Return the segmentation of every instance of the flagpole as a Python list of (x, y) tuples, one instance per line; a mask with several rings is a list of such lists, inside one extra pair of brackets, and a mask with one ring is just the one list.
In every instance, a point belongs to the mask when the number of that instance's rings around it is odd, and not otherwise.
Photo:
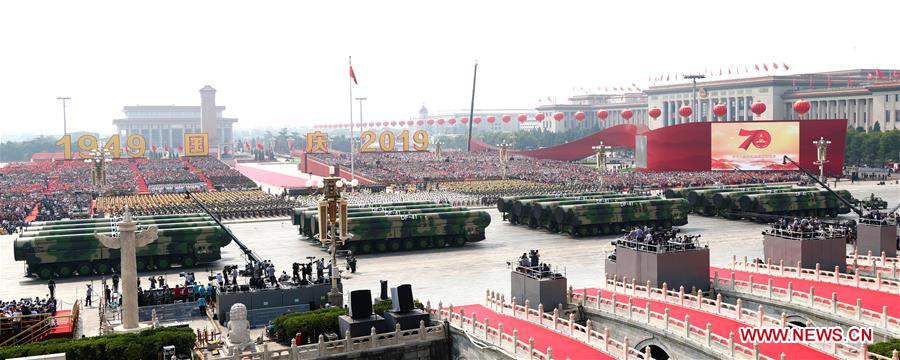
[[(352, 112), (353, 106), (353, 79), (352, 76), (349, 80), (349, 102), (350, 124), (350, 139), (351, 175), (351, 181), (355, 179), (355, 151), (353, 116)], [(352, 57), (348, 55), (348, 61), (349, 67), (352, 72)], [(337, 176), (341, 176), (338, 173)]]
[(471, 99), (470, 106), (469, 121), (467, 143), (467, 152), (471, 152), (471, 142), (472, 130), (474, 121), (473, 121), (475, 90), (477, 75), (478, 61), (477, 63), (477, 59), (475, 62), (473, 76), (472, 94)]

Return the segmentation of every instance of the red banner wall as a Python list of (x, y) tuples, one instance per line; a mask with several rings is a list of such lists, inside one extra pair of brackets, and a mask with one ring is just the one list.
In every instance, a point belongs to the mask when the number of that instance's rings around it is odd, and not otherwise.
[[(604, 145), (635, 149), (635, 136), (650, 130), (645, 125), (623, 124), (604, 129), (571, 142), (550, 147), (532, 150), (511, 150), (510, 153), (541, 159), (549, 159), (563, 161), (573, 161), (588, 157), (594, 154), (593, 146), (597, 146), (602, 141)], [(472, 139), (472, 151), (497, 151), (497, 147), (489, 145), (478, 139)]]
[[(647, 164), (646, 171), (707, 171), (711, 169), (711, 122), (699, 122), (670, 126), (650, 131), (643, 134), (647, 139)], [(847, 121), (843, 119), (837, 120), (811, 120), (793, 121), (799, 123), (799, 159), (795, 159), (804, 169), (818, 174), (818, 166), (812, 163), (817, 160), (817, 150), (813, 142), (821, 137), (831, 141), (828, 151), (827, 157), (830, 162), (825, 165), (826, 174), (840, 174), (843, 169)], [(761, 121), (751, 121), (746, 124), (758, 123)], [(770, 121), (774, 122), (792, 122), (790, 121)]]

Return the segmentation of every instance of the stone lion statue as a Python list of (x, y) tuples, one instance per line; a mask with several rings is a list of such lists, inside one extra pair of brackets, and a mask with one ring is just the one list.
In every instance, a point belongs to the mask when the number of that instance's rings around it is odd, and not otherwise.
[(247, 309), (245, 305), (241, 303), (235, 303), (230, 309), (229, 313), (228, 330), (228, 339), (231, 345), (235, 346), (240, 351), (247, 347), (255, 348), (250, 336), (250, 324), (247, 318)]

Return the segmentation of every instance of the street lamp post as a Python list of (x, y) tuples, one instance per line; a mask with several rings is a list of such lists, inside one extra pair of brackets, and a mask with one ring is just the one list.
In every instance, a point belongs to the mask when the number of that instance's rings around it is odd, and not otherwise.
[(603, 176), (602, 172), (606, 170), (607, 162), (607, 150), (611, 148), (610, 146), (604, 145), (602, 141), (596, 146), (592, 146), (592, 148), (595, 152), (596, 158), (596, 164), (597, 168), (601, 171), (599, 178), (601, 188), (603, 185)]
[(106, 171), (105, 164), (108, 157), (113, 154), (107, 149), (95, 149), (90, 151), (91, 156), (87, 161), (92, 162), (92, 181), (98, 194), (102, 196), (104, 187), (106, 184)]
[(445, 144), (440, 140), (439, 139), (433, 143), (435, 147), (435, 149), (434, 153), (435, 157), (440, 157), (442, 154), (442, 146)]
[(817, 160), (814, 164), (818, 165), (820, 172), (820, 181), (824, 180), (824, 165), (829, 162), (826, 158), (827, 148), (832, 142), (823, 138), (825, 137), (820, 137), (820, 139), (813, 141), (813, 144), (817, 146)]
[[(351, 123), (350, 131), (351, 161), (351, 180), (355, 180), (355, 161), (356, 143), (353, 131), (353, 124)], [(356, 97), (355, 100), (359, 101), (359, 118), (360, 130), (362, 129), (363, 119), (363, 101), (367, 100), (367, 97)]]
[(512, 145), (510, 143), (502, 142), (501, 144), (497, 144), (500, 150), (500, 161), (502, 168), (502, 177), (505, 181), (507, 174), (507, 165), (509, 157), (509, 149)]
[(63, 112), (63, 116), (64, 136), (67, 135), (67, 129), (66, 108), (66, 101), (70, 101), (72, 99), (69, 97), (57, 97), (57, 101), (58, 100), (62, 101)]
[(358, 180), (345, 181), (333, 173), (332, 176), (324, 178), (318, 185), (323, 191), (323, 195), (318, 204), (319, 222), (320, 230), (319, 239), (321, 243), (329, 245), (331, 256), (331, 288), (328, 293), (329, 302), (333, 307), (343, 307), (343, 295), (338, 287), (339, 272), (336, 257), (338, 242), (343, 245), (353, 236), (347, 233), (347, 200), (341, 197), (344, 186), (353, 187), (358, 185)]
[(697, 104), (696, 89), (697, 79), (704, 79), (706, 75), (700, 74), (688, 74), (683, 76), (683, 78), (692, 80), (692, 99), (691, 108), (695, 110), (691, 115), (691, 122), (696, 122), (694, 117), (699, 111)]

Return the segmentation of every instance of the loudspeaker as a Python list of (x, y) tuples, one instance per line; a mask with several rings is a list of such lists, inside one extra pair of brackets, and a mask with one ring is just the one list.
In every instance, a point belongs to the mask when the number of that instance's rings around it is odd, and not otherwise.
[(380, 280), (380, 297), (379, 299), (383, 300), (388, 298), (388, 284), (387, 280)]
[(350, 292), (349, 307), (349, 316), (354, 319), (369, 318), (373, 313), (373, 304), (370, 290), (366, 289), (364, 290), (355, 290)]
[(392, 295), (392, 301), (393, 307), (392, 311), (400, 313), (410, 312), (414, 308), (411, 286), (410, 284), (404, 284), (397, 287), (391, 289)]

